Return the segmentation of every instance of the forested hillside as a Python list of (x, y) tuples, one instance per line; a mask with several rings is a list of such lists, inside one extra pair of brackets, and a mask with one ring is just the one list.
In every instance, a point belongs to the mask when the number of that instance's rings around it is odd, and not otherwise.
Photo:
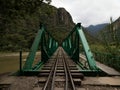
[(103, 42), (106, 47), (107, 51), (114, 54), (119, 54), (120, 50), (120, 18), (119, 18), (113, 22), (111, 18), (111, 23), (108, 25), (103, 29), (99, 32), (99, 34), (98, 38)]
[(58, 9), (55, 7), (39, 1), (40, 0), (0, 0), (0, 51), (17, 51), (22, 48), (23, 50), (27, 50), (30, 48), (34, 38), (39, 28), (39, 24), (42, 22), (46, 27), (48, 31), (50, 31), (53, 36), (54, 36), (60, 43), (62, 39), (66, 37), (66, 36), (73, 27), (74, 25), (72, 18), (68, 12), (63, 8), (58, 8)]

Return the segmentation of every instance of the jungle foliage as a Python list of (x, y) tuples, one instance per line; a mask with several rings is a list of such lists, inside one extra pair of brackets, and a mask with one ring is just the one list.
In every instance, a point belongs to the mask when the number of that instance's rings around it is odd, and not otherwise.
[[(57, 20), (59, 17), (58, 13), (58, 9), (52, 6), (47, 4), (47, 3), (43, 3), (43, 0), (0, 0), (0, 51), (17, 51), (22, 48), (22, 50), (29, 50), (36, 34), (39, 28), (39, 26), (41, 22), (45, 25), (47, 30), (49, 30), (54, 37), (59, 41), (65, 37), (63, 34), (58, 32), (64, 32), (64, 34), (66, 34), (68, 33), (67, 29), (71, 27), (68, 26), (63, 28), (63, 25), (61, 26), (61, 23), (58, 21)], [(45, 0), (49, 3), (52, 0)], [(60, 29), (62, 27), (62, 31), (59, 31)], [(56, 26), (60, 26), (60, 27), (56, 28)], [(56, 34), (57, 32), (57, 36)]]

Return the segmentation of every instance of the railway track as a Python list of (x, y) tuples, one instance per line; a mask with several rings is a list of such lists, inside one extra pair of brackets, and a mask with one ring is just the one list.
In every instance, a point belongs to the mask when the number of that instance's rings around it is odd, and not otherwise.
[(38, 80), (36, 84), (35, 82), (35, 85), (34, 90), (77, 90), (76, 86), (77, 87), (79, 87), (81, 85), (81, 81), (83, 78), (83, 74), (80, 73), (75, 63), (69, 58), (61, 47), (59, 48), (58, 48), (57, 52), (50, 58), (52, 59), (47, 60), (49, 61), (45, 63), (45, 64), (40, 71), (39, 76), (38, 74), (39, 79)]

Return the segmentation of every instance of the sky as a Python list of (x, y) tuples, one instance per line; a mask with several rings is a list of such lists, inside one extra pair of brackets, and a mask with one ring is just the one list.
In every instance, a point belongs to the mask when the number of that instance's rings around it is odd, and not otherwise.
[(73, 19), (74, 22), (76, 23), (81, 22), (83, 26), (87, 26), (86, 27), (90, 25), (94, 25), (104, 23), (109, 23), (110, 21), (110, 17), (114, 18), (113, 19), (113, 21), (120, 17), (120, 0), (52, 0), (51, 6), (52, 5), (58, 8), (60, 7), (64, 7), (71, 15)]

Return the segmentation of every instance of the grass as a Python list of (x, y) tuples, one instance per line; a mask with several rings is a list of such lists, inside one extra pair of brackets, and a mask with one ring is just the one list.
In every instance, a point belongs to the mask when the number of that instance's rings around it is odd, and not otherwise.
[[(0, 53), (0, 73), (10, 72), (14, 72), (18, 70), (19, 70), (19, 53), (18, 52), (16, 53)], [(25, 63), (26, 58), (28, 54), (29, 53), (24, 52), (22, 56), (23, 64)], [(38, 52), (35, 58), (35, 59), (39, 59), (40, 58), (40, 54)], [(35, 60), (35, 64), (37, 61), (38, 60)]]
[(91, 44), (90, 47), (92, 51), (102, 52), (105, 53), (109, 53), (120, 56), (119, 54), (120, 52), (120, 46), (116, 47), (117, 46), (112, 45), (108, 47), (105, 46), (100, 44)]
[(94, 44), (90, 45), (91, 50), (93, 51), (106, 52), (105, 47), (103, 45), (99, 44)]
[(120, 53), (119, 48), (118, 50), (115, 46), (111, 46), (107, 49), (104, 49), (106, 48), (102, 45), (98, 44), (93, 44), (95, 45), (90, 45), (91, 49), (95, 54), (96, 51), (96, 60), (102, 63), (115, 69), (118, 71), (120, 71), (120, 56), (119, 51)]

